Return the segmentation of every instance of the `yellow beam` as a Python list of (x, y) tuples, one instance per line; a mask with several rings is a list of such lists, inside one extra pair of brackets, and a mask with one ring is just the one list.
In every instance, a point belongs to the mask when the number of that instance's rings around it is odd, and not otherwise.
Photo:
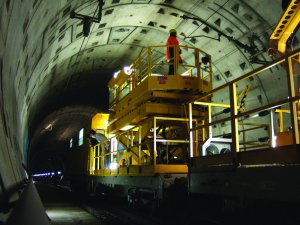
[(211, 102), (194, 102), (194, 104), (198, 105), (211, 106), (218, 107), (229, 108), (231, 107), (230, 104), (213, 103)]
[(282, 109), (276, 109), (275, 112), (282, 113), (290, 113), (290, 110)]
[(284, 13), (275, 29), (272, 34), (270, 39), (273, 40), (277, 40), (278, 42), (278, 51), (282, 53), (286, 53), (286, 43), (288, 39), (294, 31), (298, 24), (299, 24), (300, 18), (300, 5), (298, 0), (292, 0), (291, 2)]
[(164, 164), (166, 165), (155, 165), (154, 169), (154, 173), (187, 173), (188, 171), (188, 169), (187, 165), (170, 165)]

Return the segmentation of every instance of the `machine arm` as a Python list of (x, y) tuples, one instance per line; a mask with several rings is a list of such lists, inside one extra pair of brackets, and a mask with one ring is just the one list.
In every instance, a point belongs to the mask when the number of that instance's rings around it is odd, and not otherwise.
[(291, 0), (280, 20), (270, 37), (271, 45), (268, 51), (269, 55), (278, 55), (275, 53), (279, 53), (279, 55), (284, 54), (289, 51), (290, 46), (287, 46), (288, 40), (288, 39), (294, 35), (299, 27), (300, 17), (300, 1), (298, 0)]

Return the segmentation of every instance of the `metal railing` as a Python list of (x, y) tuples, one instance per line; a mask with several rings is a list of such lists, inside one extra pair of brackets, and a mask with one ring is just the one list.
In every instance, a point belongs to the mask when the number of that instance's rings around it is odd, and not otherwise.
[[(174, 46), (175, 49), (174, 60), (168, 62), (165, 58), (165, 44), (160, 46), (151, 46), (144, 49), (130, 67), (119, 71), (114, 74), (116, 82), (113, 82), (109, 89), (109, 102), (110, 106), (118, 103), (123, 98), (131, 92), (147, 78), (151, 76), (163, 76), (168, 75), (169, 66), (172, 65), (174, 68), (174, 75), (192, 77), (197, 77), (206, 82), (211, 84), (212, 78), (212, 67), (210, 55), (203, 51), (197, 48), (186, 46)], [(177, 59), (179, 56), (177, 48), (183, 49), (182, 53), (183, 63), (179, 63)]]
[[(265, 132), (269, 133), (270, 139), (267, 147), (272, 148), (276, 147), (275, 145), (276, 129), (278, 133), (283, 130), (274, 123), (274, 110), (278, 108), (289, 110), (290, 114), (289, 115), (290, 121), (289, 126), (292, 133), (293, 144), (299, 144), (299, 140), (297, 114), (297, 104), (300, 100), (300, 96), (295, 94), (294, 81), (294, 73), (299, 65), (300, 49), (288, 55), (280, 58), (270, 63), (212, 90), (189, 104), (189, 109), (190, 119), (193, 119), (191, 111), (197, 106), (199, 108), (199, 101), (202, 105), (202, 110), (205, 109), (208, 115), (203, 121), (203, 123), (197, 126), (191, 126), (190, 129), (191, 134), (198, 132), (204, 136), (203, 141), (208, 138), (214, 137), (214, 128), (221, 124), (225, 124), (228, 131), (231, 135), (231, 153), (233, 162), (238, 162), (237, 153), (242, 150), (251, 150), (243, 145), (243, 140), (245, 129), (239, 128), (246, 123), (252, 123), (261, 124), (255, 120), (260, 120), (263, 116), (268, 118), (263, 121), (263, 126), (268, 127)], [(253, 104), (244, 112), (239, 111), (239, 106), (237, 100), (237, 92), (238, 86), (243, 86), (256, 78), (259, 78), (263, 85), (267, 86), (271, 83), (273, 78), (268, 70), (278, 65), (283, 65), (287, 69), (284, 77), (281, 78), (282, 82), (280, 87), (276, 87), (277, 89), (281, 88), (281, 92), (277, 91), (274, 98), (259, 104)], [(212, 103), (227, 110), (222, 110), (217, 113), (212, 111), (211, 107)], [(227, 102), (221, 104), (213, 99), (221, 99), (217, 96), (228, 96)], [(202, 155), (199, 153), (194, 154), (193, 148), (191, 148), (190, 153), (191, 157), (197, 157)], [(213, 101), (209, 103), (205, 103), (204, 100), (209, 98)], [(276, 91), (272, 85), (269, 91)], [(191, 147), (195, 145), (193, 138), (189, 140), (194, 143)], [(251, 91), (247, 94), (251, 96)], [(219, 115), (214, 117), (214, 113)], [(270, 123), (265, 124), (266, 120)], [(260, 149), (256, 146), (258, 148), (250, 148), (253, 149)], [(250, 140), (247, 144), (251, 144)]]
[[(143, 126), (139, 126), (133, 127), (125, 131), (122, 131), (118, 133), (113, 137), (107, 139), (90, 148), (89, 167), (88, 169), (90, 174), (98, 175), (108, 173), (106, 174), (111, 174), (113, 170), (110, 166), (113, 162), (118, 168), (124, 166), (128, 167), (131, 166), (146, 166), (167, 165), (176, 165), (187, 164), (188, 160), (188, 154), (187, 150), (189, 145), (188, 134), (188, 118), (155, 117), (153, 117), (153, 126), (147, 133), (152, 133), (152, 136), (147, 135), (147, 139), (141, 136)], [(173, 124), (179, 128), (183, 134), (187, 134), (179, 137), (178, 130), (170, 131), (171, 130), (166, 131), (169, 135), (162, 138), (161, 134), (158, 138), (159, 124), (166, 121)], [(135, 160), (129, 160), (129, 158), (135, 156)], [(192, 124), (198, 124), (195, 119)], [(121, 142), (123, 136), (125, 141)], [(140, 137), (135, 138), (136, 134)]]

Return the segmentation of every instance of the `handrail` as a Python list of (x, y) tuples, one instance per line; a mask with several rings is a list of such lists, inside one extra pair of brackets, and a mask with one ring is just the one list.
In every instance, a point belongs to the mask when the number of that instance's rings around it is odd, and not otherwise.
[(275, 112), (278, 113), (279, 113), (279, 122), (280, 132), (283, 132), (284, 130), (284, 126), (283, 113), (291, 113), (290, 110), (284, 109), (276, 109)]
[[(197, 48), (192, 47), (188, 46), (173, 46), (176, 48), (181, 48), (187, 50), (191, 48), (193, 57), (190, 57), (184, 53), (182, 54), (186, 55), (186, 59), (190, 63), (184, 63), (180, 64), (176, 61), (172, 62), (168, 62), (160, 59), (164, 56), (164, 52), (166, 47), (165, 45), (160, 45), (156, 46), (150, 46), (142, 51), (138, 57), (131, 65), (126, 72), (124, 71), (119, 71), (114, 74), (115, 78), (114, 78), (109, 82), (110, 102), (110, 106), (111, 106), (119, 101), (124, 97), (131, 92), (147, 78), (153, 76), (166, 76), (169, 64), (174, 64), (175, 75), (182, 76), (186, 76), (186, 75), (200, 78), (201, 80), (205, 80), (211, 83), (212, 79), (212, 70), (211, 57), (205, 52)], [(206, 59), (203, 63), (198, 60), (206, 57)], [(176, 50), (174, 58), (178, 58), (178, 53)], [(155, 57), (156, 53), (160, 54), (159, 57)], [(160, 62), (157, 62), (158, 58)]]
[[(109, 157), (113, 154), (117, 156), (117, 161), (115, 162), (119, 165), (123, 165), (120, 160), (123, 158), (119, 155), (130, 154), (138, 154), (131, 150), (135, 148), (139, 148), (143, 146), (151, 144), (151, 146), (154, 146), (154, 149), (146, 149), (152, 152), (138, 152), (139, 155), (136, 155), (139, 160), (138, 165), (143, 165), (143, 160), (142, 160), (145, 155), (150, 154), (149, 160), (151, 161), (146, 164), (155, 166), (162, 163), (156, 163), (156, 158), (158, 154), (156, 147), (159, 143), (165, 146), (169, 144), (171, 146), (174, 144), (189, 144), (189, 141), (187, 139), (177, 138), (172, 139), (168, 138), (162, 138), (154, 137), (156, 132), (153, 133), (154, 136), (146, 139), (141, 142), (133, 142), (133, 140), (127, 140), (129, 141), (127, 146), (123, 146), (121, 151), (119, 148), (112, 152), (111, 147), (111, 142), (112, 138), (117, 138), (118, 136), (127, 135), (132, 131), (141, 127), (139, 126), (135, 126), (126, 131), (121, 132), (113, 137), (107, 139), (100, 142), (96, 145), (91, 148), (90, 159), (90, 163), (89, 170), (90, 174), (94, 174), (96, 170), (103, 170), (107, 169), (104, 164), (114, 162), (110, 159), (108, 162), (103, 160), (105, 157)], [(169, 121), (173, 121), (181, 123), (185, 123), (189, 121), (188, 118), (180, 118), (164, 117), (161, 116), (157, 117), (153, 117), (154, 121), (159, 120), (164, 121), (168, 120)], [(106, 146), (108, 150), (106, 153), (103, 146)], [(132, 165), (128, 162), (126, 162), (127, 167)], [(195, 123), (198, 121), (194, 120), (193, 122)], [(156, 128), (156, 125), (152, 126)], [(137, 130), (133, 132), (138, 132)]]
[[(288, 105), (290, 109), (291, 114), (290, 115), (292, 127), (293, 139), (293, 144), (299, 144), (298, 126), (297, 121), (296, 110), (296, 103), (300, 100), (300, 96), (295, 96), (293, 75), (294, 65), (292, 59), (300, 56), (300, 49), (297, 50), (279, 58), (274, 61), (267, 64), (252, 71), (225, 84), (205, 93), (201, 96), (194, 99), (188, 103), (192, 107), (188, 107), (192, 110), (194, 105), (200, 102), (205, 104), (204, 99), (207, 99), (211, 96), (216, 96), (219, 91), (224, 90), (228, 90), (230, 98), (229, 97), (230, 112), (228, 109), (229, 116), (212, 121), (211, 116), (211, 110), (208, 110), (209, 115), (205, 122), (197, 126), (193, 126), (190, 128), (190, 132), (194, 132), (200, 130), (208, 132), (212, 126), (220, 123), (229, 121), (232, 133), (232, 151), (231, 153), (233, 162), (237, 162), (238, 160), (236, 152), (239, 152), (240, 147), (239, 134), (242, 131), (237, 127), (242, 123), (240, 122), (250, 117), (254, 114), (259, 114), (266, 110), (270, 111), (270, 110), (278, 108), (279, 106)], [(236, 93), (237, 84), (251, 77), (255, 76), (259, 76), (272, 67), (282, 63), (286, 63), (289, 69), (286, 74), (287, 78), (287, 93), (288, 97), (282, 97), (268, 104), (251, 109), (245, 112), (238, 112), (237, 98)], [(227, 104), (220, 104), (214, 102), (210, 103), (207, 103), (207, 106), (200, 106), (203, 107), (212, 107), (214, 103), (219, 107), (223, 107), (227, 108)], [(270, 140), (269, 147), (273, 147), (274, 140)], [(275, 129), (271, 123), (270, 129)], [(247, 143), (251, 144), (251, 141)], [(191, 148), (190, 151), (194, 151)]]
[[(256, 144), (258, 143), (262, 143), (259, 141), (248, 141), (247, 143), (246, 138), (247, 132), (260, 129), (265, 129), (270, 130), (270, 128), (269, 124), (262, 124), (244, 123), (240, 123), (239, 126), (248, 126), (252, 127), (250, 128), (239, 129), (239, 132), (242, 133), (242, 139), (239, 143), (241, 149), (243, 149), (243, 151), (248, 151), (246, 150), (252, 149), (256, 147), (258, 148), (262, 146), (270, 146), (268, 147), (272, 146), (270, 144), (272, 143), (266, 144)], [(231, 133), (224, 133), (222, 134), (216, 135), (213, 137), (218, 137), (231, 136)], [(268, 138), (271, 139), (270, 134), (269, 134)], [(247, 146), (250, 145), (252, 146)]]

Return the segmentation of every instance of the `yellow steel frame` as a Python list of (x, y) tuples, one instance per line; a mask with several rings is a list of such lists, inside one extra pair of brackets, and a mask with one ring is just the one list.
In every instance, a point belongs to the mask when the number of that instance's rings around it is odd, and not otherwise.
[[(174, 46), (174, 48), (185, 48), (191, 50), (196, 60), (190, 64), (178, 64), (178, 51), (175, 51), (174, 69), (176, 73), (172, 76), (165, 76), (165, 74), (157, 74), (153, 73), (163, 66), (168, 66), (169, 62), (154, 59), (154, 51), (165, 52), (166, 45), (161, 46), (152, 46), (145, 49), (131, 65), (128, 73), (122, 70), (117, 72), (108, 84), (110, 91), (110, 106), (115, 112), (111, 115), (108, 127), (108, 133), (114, 136), (118, 142), (122, 143), (125, 149), (121, 153), (118, 149), (116, 152), (104, 153), (103, 148), (104, 143), (100, 143), (98, 147), (100, 153), (96, 154), (96, 147), (91, 149), (90, 158), (90, 173), (96, 175), (110, 176), (111, 175), (127, 175), (131, 174), (138, 175), (154, 173), (187, 173), (187, 165), (157, 164), (156, 160), (157, 152), (156, 146), (160, 143), (166, 143), (166, 149), (163, 150), (169, 152), (168, 143), (175, 144), (180, 147), (175, 150), (176, 154), (184, 154), (179, 150), (181, 145), (190, 144), (193, 148), (193, 153), (197, 154), (198, 150), (198, 131), (190, 132), (190, 138), (193, 138), (193, 142), (189, 143), (185, 138), (181, 140), (167, 138), (163, 139), (158, 139), (154, 131), (152, 138), (150, 130), (155, 131), (157, 123), (161, 124), (167, 122), (174, 121), (174, 127), (178, 126), (178, 123), (186, 124), (185, 132), (189, 132), (192, 126), (197, 126), (198, 120), (194, 119), (189, 120), (188, 116), (183, 104), (174, 104), (174, 100), (178, 100), (186, 102), (195, 97), (195, 93), (201, 93), (210, 91), (212, 87), (212, 68), (210, 55), (196, 48), (185, 46)], [(116, 154), (120, 168), (113, 170), (104, 168), (104, 157), (110, 154)], [(208, 57), (209, 61), (204, 68), (199, 61), (202, 56)], [(191, 110), (192, 116), (199, 118), (202, 115), (196, 110)], [(152, 162), (146, 162), (146, 155), (152, 157)], [(122, 131), (128, 125), (132, 126), (128, 130)], [(145, 143), (141, 142), (146, 142), (147, 149), (142, 149)], [(179, 72), (185, 70), (184, 74), (179, 74)]]
[[(126, 149), (124, 150), (123, 155), (126, 160), (126, 164), (122, 166), (122, 162), (123, 156), (118, 162), (120, 167), (114, 170), (105, 168), (104, 164), (104, 160), (105, 156), (110, 156), (113, 152), (105, 153), (103, 147), (107, 142), (110, 143), (110, 139), (106, 140), (102, 142), (90, 149), (90, 163), (89, 167), (90, 175), (98, 175), (105, 176), (118, 175), (122, 176), (135, 175), (140, 175), (160, 173), (187, 173), (188, 169), (186, 164), (178, 164), (174, 165), (164, 164), (157, 164), (156, 160), (157, 152), (156, 146), (158, 142), (171, 143), (184, 143), (189, 144), (189, 142), (185, 139), (180, 140), (166, 139), (161, 140), (156, 138), (156, 132), (153, 132), (153, 163), (147, 162), (142, 162), (142, 151), (145, 156), (148, 153), (141, 149), (143, 143), (141, 142), (143, 137), (142, 133), (147, 134), (141, 129), (143, 128), (147, 130), (155, 130), (158, 120), (165, 121), (178, 121), (183, 122), (189, 124), (189, 118), (157, 117), (152, 117), (152, 123), (149, 119), (147, 123), (151, 125), (150, 127), (146, 125), (134, 127), (126, 131), (120, 132), (116, 134), (117, 139), (121, 142), (121, 137), (127, 136), (128, 138), (123, 141)], [(133, 154), (138, 154), (138, 157), (134, 163), (130, 164), (127, 158), (132, 155), (131, 151), (135, 148), (139, 150)], [(196, 130), (195, 135), (195, 142), (198, 142), (198, 133)], [(192, 123), (195, 123), (197, 126), (197, 121), (195, 118)], [(138, 140), (137, 144), (132, 140)], [(117, 154), (119, 154), (120, 150), (117, 150)]]
[(279, 113), (279, 122), (280, 132), (284, 132), (284, 126), (283, 113), (290, 113), (290, 110), (278, 109), (276, 109), (275, 112)]
[[(297, 115), (297, 108), (296, 106), (300, 99), (300, 96), (295, 95), (294, 86), (292, 60), (296, 57), (300, 57), (300, 49), (285, 56), (242, 76), (223, 85), (192, 101), (190, 104), (189, 111), (193, 110), (193, 105), (205, 104), (209, 107), (215, 106), (222, 107), (229, 107), (225, 104), (209, 103), (205, 103), (202, 99), (209, 99), (213, 95), (215, 95), (222, 90), (229, 89), (230, 95), (230, 110), (231, 108), (230, 116), (223, 119), (220, 119), (212, 122), (209, 115), (207, 122), (197, 126), (193, 126), (189, 131), (196, 131), (202, 129), (210, 130), (209, 127), (223, 122), (230, 121), (232, 134), (232, 150), (230, 155), (232, 164), (240, 163), (241, 156), (240, 154), (244, 154), (244, 151), (239, 153), (240, 149), (239, 142), (239, 126), (242, 123), (238, 121), (243, 119), (263, 111), (273, 110), (274, 109), (284, 105), (289, 105), (290, 111), (290, 116), (292, 123), (292, 142), (294, 146), (299, 144), (299, 139)], [(238, 113), (236, 87), (237, 83), (247, 80), (250, 77), (257, 76), (272, 67), (286, 62), (288, 66), (287, 76), (288, 98), (283, 98), (273, 103), (243, 112)], [(249, 163), (253, 159), (252, 163), (257, 162), (252, 156), (250, 161), (243, 158), (243, 161)], [(266, 161), (280, 162), (280, 159), (274, 158)], [(255, 151), (255, 154), (267, 154)], [(197, 160), (200, 164), (205, 162), (202, 160)], [(269, 155), (273, 158), (273, 152)], [(200, 154), (195, 157), (202, 157)], [(194, 119), (191, 115), (189, 119)], [(227, 157), (219, 155), (222, 158)], [(286, 160), (283, 157), (282, 162)], [(298, 157), (293, 160), (297, 161)], [(212, 160), (210, 163), (215, 164)], [(212, 110), (208, 110), (209, 114)], [(282, 132), (282, 125), (280, 130)], [(271, 145), (269, 145), (269, 146), (271, 150)], [(217, 160), (215, 162), (217, 165)], [(237, 155), (240, 155), (238, 158)]]
[[(251, 148), (252, 149), (256, 147), (264, 146), (266, 145), (261, 145), (256, 142), (250, 143), (252, 142), (246, 142), (246, 132), (249, 131), (257, 129), (266, 128), (270, 131), (269, 125), (265, 124), (249, 123), (248, 123), (241, 122), (237, 124), (240, 126), (252, 126), (252, 128), (244, 129), (238, 129), (238, 131), (242, 133), (242, 141), (239, 141), (239, 145), (243, 145), (243, 149), (244, 151)], [(207, 122), (208, 124), (212, 123), (211, 118), (212, 111), (212, 107), (232, 108), (230, 104), (217, 103), (211, 102), (199, 102), (197, 101), (192, 104), (197, 105), (209, 106), (208, 107), (208, 114)], [(202, 134), (204, 135), (203, 140), (205, 140), (209, 137), (212, 137), (211, 127), (210, 125), (208, 129), (209, 131), (209, 135), (205, 137), (205, 130), (203, 125), (206, 123), (203, 120), (202, 129)], [(227, 134), (221, 134), (223, 135), (214, 136), (216, 137), (220, 137)], [(236, 99), (240, 98), (241, 95), (237, 95)], [(251, 144), (250, 148), (246, 146)], [(269, 133), (269, 137), (271, 137), (271, 133)], [(239, 106), (237, 106), (237, 109), (239, 109)]]
[[(110, 92), (113, 92), (113, 98), (110, 103), (112, 106), (112, 103), (117, 104), (122, 98), (119, 96), (120, 90), (119, 90), (125, 82), (129, 82), (130, 89), (128, 94), (138, 87), (144, 81), (148, 78), (155, 75), (154, 71), (158, 68), (168, 64), (168, 62), (153, 62), (153, 56), (152, 58), (153, 51), (165, 51), (165, 44), (160, 46), (151, 46), (144, 50), (140, 55), (133, 63), (130, 67), (131, 74), (127, 74), (121, 70), (116, 73), (117, 76), (113, 78), (109, 81), (108, 87), (110, 88)], [(212, 71), (211, 56), (205, 52), (199, 49), (187, 46), (174, 46), (176, 47), (180, 47), (192, 50), (195, 56), (195, 60), (194, 64), (179, 64), (175, 59), (174, 64), (175, 70), (178, 71), (178, 68), (184, 68), (184, 70), (190, 71), (196, 69), (196, 77), (190, 72), (186, 72), (191, 76), (199, 79), (200, 90), (202, 90), (205, 85), (204, 84), (208, 85), (207, 89), (211, 91), (212, 85)], [(201, 64), (199, 61), (200, 55), (205, 56), (209, 58), (208, 68), (201, 68)], [(175, 82), (168, 84), (173, 85), (182, 79), (175, 78), (181, 76), (181, 75), (176, 72), (174, 78), (168, 76), (168, 80), (174, 80)], [(178, 58), (178, 54), (175, 50), (175, 58)], [(148, 79), (153, 81), (157, 79)], [(166, 75), (165, 73), (160, 75)], [(175, 89), (172, 85), (171, 87)]]
[[(153, 69), (164, 64), (169, 65), (166, 63), (157, 64), (153, 62), (152, 55), (154, 50), (159, 51), (162, 47), (164, 51), (166, 46), (151, 46), (141, 53), (137, 60), (131, 65), (130, 74), (127, 74), (122, 71), (118, 71), (118, 75), (109, 82), (110, 92), (112, 93), (113, 99), (110, 100), (112, 109), (115, 112), (110, 121), (109, 128), (109, 133), (115, 133), (123, 127), (127, 125), (136, 125), (146, 118), (150, 115), (164, 114), (173, 115), (180, 115), (182, 110), (182, 106), (174, 104), (168, 104), (168, 100), (161, 103), (150, 102), (151, 99), (155, 98), (166, 99), (179, 99), (187, 101), (195, 97), (194, 95), (182, 93), (182, 91), (191, 90), (195, 93), (207, 92), (211, 90), (212, 84), (212, 68), (210, 60), (210, 56), (206, 53), (195, 48), (185, 46), (183, 48), (192, 49), (195, 56), (195, 63), (191, 65), (177, 65), (190, 68), (189, 70), (196, 68), (196, 76), (189, 72), (190, 76), (181, 76), (177, 75), (173, 76), (165, 76), (152, 74)], [(199, 72), (205, 70), (200, 67), (199, 55), (205, 56), (209, 58), (208, 70), (207, 68), (204, 74)], [(125, 94), (123, 91), (125, 83), (128, 87)], [(173, 92), (165, 92), (170, 89)], [(180, 93), (175, 92), (180, 90)]]
[[(271, 129), (269, 124), (251, 123), (247, 123), (241, 122), (240, 121), (239, 126), (244, 127), (244, 126), (248, 126), (251, 128), (241, 129), (239, 127), (239, 133), (243, 134), (239, 146), (240, 146), (240, 150), (246, 151), (252, 149), (258, 149), (261, 147), (270, 146), (265, 144), (260, 144), (256, 141), (248, 141), (246, 140), (247, 136), (247, 132), (255, 130), (263, 129), (267, 129), (269, 132), (269, 138), (271, 138)], [(228, 135), (232, 133), (223, 133), (225, 134), (213, 136), (216, 137), (221, 137), (224, 135)]]

